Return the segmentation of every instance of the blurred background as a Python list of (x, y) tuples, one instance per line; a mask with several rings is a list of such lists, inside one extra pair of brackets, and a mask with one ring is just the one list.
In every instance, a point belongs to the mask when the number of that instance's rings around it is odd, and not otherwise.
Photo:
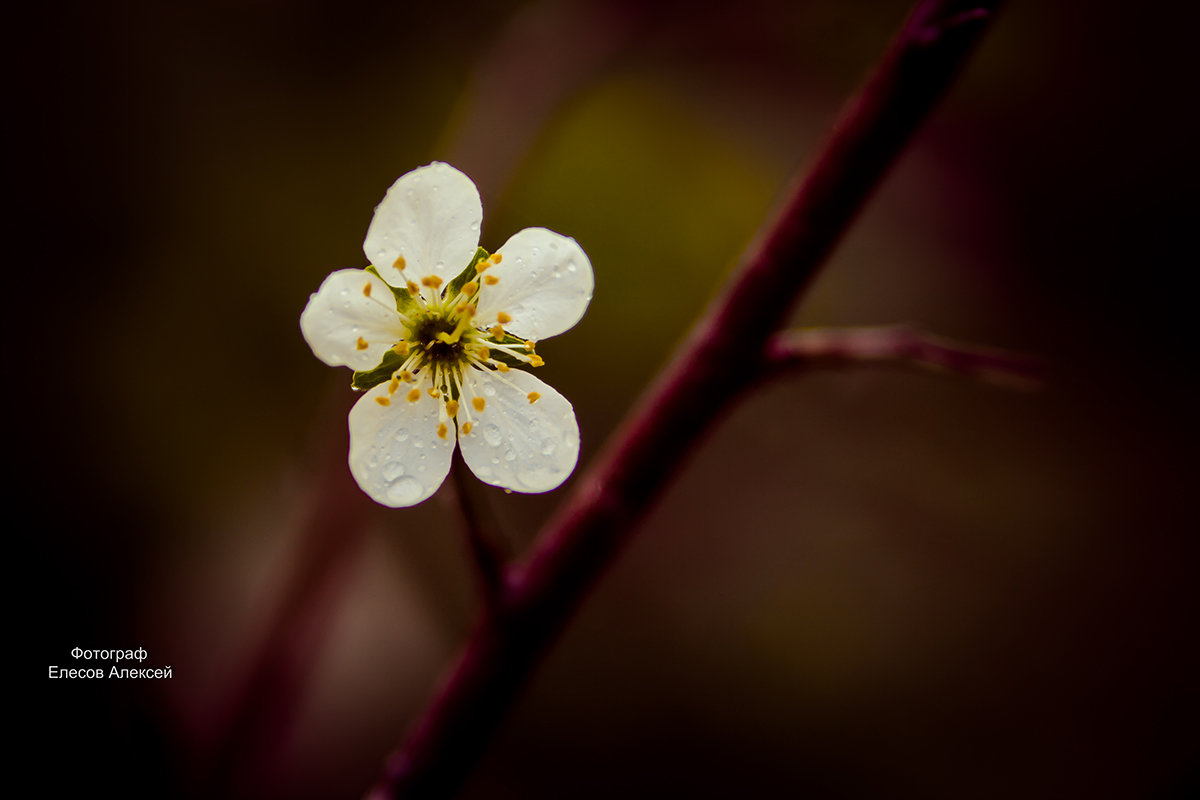
[[(484, 195), (484, 246), (493, 250), (519, 228), (541, 224), (577, 238), (596, 268), (596, 299), (578, 328), (543, 345), (545, 378), (575, 403), (586, 465), (688, 329), (905, 15), (907, 2), (461, 2), (452, 6), (363, 0), (50, 3), (10, 30), (16, 55), (17, 279), (11, 314), (12, 531), (22, 678), (13, 688), (34, 712), (28, 767), (54, 797), (109, 786), (130, 797), (358, 798), (436, 686), (477, 616), (473, 575), (451, 496), (398, 512), (375, 507), (355, 490), (345, 466), (349, 373), (317, 362), (299, 335), (299, 313), (328, 271), (357, 265), (373, 207), (397, 176), (437, 158), (466, 170)], [(1195, 302), (1182, 281), (1195, 269), (1196, 10), (1183, 2), (1136, 14), (1120, 4), (1013, 2), (796, 312), (797, 326), (918, 322), (941, 334), (1041, 355), (1051, 364), (1047, 389), (1029, 394), (938, 375), (872, 368), (804, 374), (762, 388), (710, 431), (550, 656), (463, 793), (466, 798), (730, 797), (1185, 797), (1198, 786)], [(146, 666), (172, 666), (170, 680), (47, 680), (47, 666), (93, 666), (69, 658), (73, 648), (147, 648)], [(521, 553), (571, 484), (545, 497), (480, 489)]]

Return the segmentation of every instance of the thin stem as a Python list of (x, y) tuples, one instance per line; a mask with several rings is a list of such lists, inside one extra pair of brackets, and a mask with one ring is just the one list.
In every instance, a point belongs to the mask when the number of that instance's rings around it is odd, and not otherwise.
[(766, 357), (769, 371), (776, 373), (800, 369), (873, 365), (897, 366), (955, 373), (993, 384), (1018, 389), (1031, 390), (1043, 387), (1045, 366), (1040, 359), (1020, 353), (958, 342), (930, 334), (911, 325), (844, 328), (817, 328), (784, 332), (768, 340)]
[(527, 567), (515, 572), (495, 611), (475, 629), (453, 673), (401, 748), (390, 759), (372, 797), (449, 797), (461, 785), (531, 673), (591, 587), (629, 537), (638, 521), (706, 429), (765, 370), (764, 347), (919, 125), (940, 98), (980, 38), (999, 2), (967, 3), (956, 0), (929, 0), (919, 3), (870, 79), (842, 114), (807, 177), (798, 184), (697, 328), (586, 476), (576, 482), (573, 495), (548, 524)]
[(482, 597), (485, 607), (489, 609), (495, 606), (504, 587), (505, 568), (508, 560), (508, 554), (502, 543), (503, 539), (498, 524), (484, 498), (478, 496), (479, 484), (463, 460), (460, 449), (456, 448), (452, 458), (451, 475), (454, 483), (456, 504), (461, 512), (465, 535), (479, 576)]

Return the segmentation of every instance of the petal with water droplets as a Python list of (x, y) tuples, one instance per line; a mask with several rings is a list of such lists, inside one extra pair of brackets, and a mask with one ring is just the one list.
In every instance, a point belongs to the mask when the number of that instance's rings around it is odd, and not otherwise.
[[(410, 385), (390, 397), (385, 382), (368, 391), (353, 407), (349, 416), (350, 441), (349, 460), (350, 470), (362, 490), (378, 503), (392, 507), (410, 507), (432, 496), (448, 474), (454, 447), (454, 435), (444, 439), (437, 437), (438, 402), (423, 391), (415, 402), (408, 402), (404, 393)], [(381, 405), (379, 399), (388, 399), (388, 405)]]
[[(452, 279), (468, 265), (478, 246), (482, 212), (481, 200), (474, 184), (464, 173), (444, 163), (434, 162), (410, 172), (401, 177), (391, 186), (382, 202), (377, 206), (364, 243), (364, 252), (386, 281), (394, 286), (403, 287), (408, 279), (419, 283), (425, 277), (436, 276), (444, 283)], [(399, 258), (403, 258), (404, 272), (396, 266)]]
[(512, 319), (504, 325), (505, 329), (522, 338), (537, 340), (556, 335), (573, 327), (583, 315), (592, 297), (594, 280), (591, 262), (575, 240), (544, 228), (527, 228), (513, 235), (498, 251), (503, 260), (489, 268), (485, 274), (499, 279), (495, 284), (486, 283), (481, 287), (477, 319), (492, 325), (501, 312)]
[[(579, 452), (579, 431), (572, 405), (560, 393), (529, 373), (521, 370), (513, 370), (501, 376), (491, 372), (469, 371), (463, 393), (469, 398), (480, 397), (485, 401), (484, 409), (473, 414), (473, 428), (469, 435), (459, 437), (464, 459), (473, 472), (484, 482), (519, 492), (538, 493), (549, 491), (563, 483), (575, 468)], [(536, 393), (534, 402), (529, 401), (531, 393)]]
[(394, 297), (389, 287), (379, 278), (364, 270), (346, 269), (330, 274), (310, 299), (300, 319), (302, 334), (318, 358), (332, 366), (347, 366), (355, 370), (368, 370), (378, 365), (387, 349), (405, 337), (406, 332), (397, 312)]

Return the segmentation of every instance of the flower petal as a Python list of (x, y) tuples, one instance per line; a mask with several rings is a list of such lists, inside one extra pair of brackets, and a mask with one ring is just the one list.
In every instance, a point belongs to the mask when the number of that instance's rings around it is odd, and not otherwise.
[[(488, 269), (480, 293), (477, 319), (492, 325), (501, 312), (511, 318), (504, 328), (523, 338), (536, 340), (560, 334), (574, 326), (584, 314), (592, 296), (594, 285), (593, 271), (588, 257), (575, 240), (543, 228), (527, 228), (513, 235), (498, 251), (503, 260)], [(488, 284), (486, 276), (498, 278), (498, 283)]]
[[(377, 206), (364, 243), (364, 252), (386, 281), (397, 287), (405, 286), (407, 280), (418, 282), (429, 276), (437, 276), (444, 283), (452, 279), (467, 266), (478, 245), (482, 214), (481, 200), (474, 184), (464, 173), (444, 163), (434, 162), (410, 172), (401, 177), (391, 186), (382, 202)], [(403, 263), (404, 271), (398, 268), (397, 263)]]
[(364, 270), (346, 269), (330, 274), (310, 299), (300, 318), (301, 332), (316, 356), (330, 366), (348, 366), (355, 370), (366, 370), (378, 365), (387, 349), (405, 337), (406, 332), (398, 314), (391, 289), (379, 278)]
[[(560, 486), (575, 468), (579, 453), (579, 430), (571, 404), (558, 392), (528, 372), (513, 370), (501, 377), (496, 373), (471, 370), (465, 377), (464, 396), (471, 399), (478, 397), (485, 401), (485, 408), (472, 414), (473, 426), (470, 434), (458, 436), (465, 461), (479, 479), (490, 484), (525, 493), (545, 492)], [(536, 392), (536, 402), (530, 402), (529, 395)]]
[[(422, 389), (419, 400), (409, 402), (403, 393), (411, 388), (408, 384), (394, 396), (389, 396), (386, 383), (372, 388), (355, 404), (349, 415), (350, 442), (349, 459), (350, 470), (362, 490), (378, 503), (392, 507), (412, 506), (430, 497), (442, 483), (449, 471), (454, 445), (454, 436), (444, 439), (437, 437), (438, 403)], [(390, 400), (386, 406), (377, 402), (382, 398)]]

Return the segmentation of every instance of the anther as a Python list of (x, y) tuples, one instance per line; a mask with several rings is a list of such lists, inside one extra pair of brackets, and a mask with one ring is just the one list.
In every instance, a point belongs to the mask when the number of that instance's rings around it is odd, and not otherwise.
[(462, 289), (463, 294), (469, 297), (473, 295), (478, 291), (479, 285), (474, 280), (464, 285)]
[(389, 394), (394, 394), (399, 388), (401, 382), (397, 377), (393, 377), (389, 383), (388, 390), (387, 390)]
[(459, 405), (458, 401), (453, 400), (449, 400), (446, 404), (446, 410), (447, 414), (451, 417), (455, 417), (458, 413)]
[(356, 349), (361, 351), (367, 349), (369, 345), (362, 337), (358, 337), (356, 344)]
[(437, 430), (437, 434), (439, 438), (444, 439), (447, 437), (448, 429), (445, 423), (439, 423)]
[(419, 400), (421, 396), (421, 392), (419, 388), (412, 388), (406, 396), (407, 402), (415, 402)]
[(485, 409), (486, 403), (483, 397), (476, 396), (472, 400), (472, 404), (477, 412), (481, 412)]
[(406, 266), (406, 262), (403, 256), (399, 254), (393, 263), (393, 266), (397, 269), (403, 271)]
[(481, 273), (487, 269), (492, 265), (488, 260), (484, 259), (476, 263), (475, 268), (477, 273)]
[(501, 324), (501, 325), (506, 324), (512, 321), (512, 317), (508, 314), (502, 311), (497, 313), (497, 322)]
[(441, 394), (440, 390), (436, 387), (432, 387), (427, 390), (430, 396), (435, 399), (440, 398)]
[(406, 282), (406, 287), (411, 294), (419, 294), (420, 288), (416, 283), (410, 280)]
[(408, 355), (410, 347), (407, 341), (401, 341), (392, 346), (392, 350), (398, 355)]
[(407, 370), (403, 370), (397, 375), (402, 381), (410, 383), (414, 381), (413, 373)]
[(368, 281), (364, 286), (362, 292), (364, 296), (369, 297), (371, 293), (372, 289), (372, 284)]
[(431, 288), (436, 288), (440, 287), (443, 281), (438, 275), (430, 275), (421, 279), (421, 285)]
[(541, 396), (540, 392), (533, 391), (528, 394), (527, 397), (530, 404), (532, 404), (538, 400)]
[(490, 359), (491, 355), (490, 350), (486, 347), (480, 347), (477, 352), (478, 357), (482, 360), (486, 361)]
[(484, 282), (488, 285), (496, 285), (499, 281), (499, 277), (495, 275), (485, 275), (484, 278)]
[(505, 335), (505, 331), (501, 325), (496, 325), (491, 328), (489, 332), (493, 338), (499, 340), (503, 339)]
[(543, 366), (545, 362), (540, 356), (534, 354), (530, 356), (530, 365), (533, 367), (539, 367)]
[(506, 373), (510, 371), (509, 365), (503, 362), (497, 362), (496, 366), (498, 371), (502, 373)]
[(461, 431), (463, 435), (469, 435), (473, 427), (472, 422), (464, 422), (461, 427)]
[(494, 264), (499, 264), (502, 260), (502, 254), (496, 253), (490, 256), (489, 260)]
[(524, 344), (527, 350), (532, 353), (536, 347), (536, 343), (531, 340), (525, 340)]
[(382, 396), (379, 396), (374, 399), (378, 404), (382, 406), (386, 406), (390, 405), (390, 398)]

